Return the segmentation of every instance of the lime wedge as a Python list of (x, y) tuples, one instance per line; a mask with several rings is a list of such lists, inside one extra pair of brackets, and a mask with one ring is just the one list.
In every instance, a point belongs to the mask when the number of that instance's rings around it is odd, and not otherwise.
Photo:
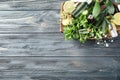
[(66, 1), (63, 6), (63, 8), (64, 12), (69, 13), (71, 14), (74, 9), (75, 9), (75, 5), (73, 1)]

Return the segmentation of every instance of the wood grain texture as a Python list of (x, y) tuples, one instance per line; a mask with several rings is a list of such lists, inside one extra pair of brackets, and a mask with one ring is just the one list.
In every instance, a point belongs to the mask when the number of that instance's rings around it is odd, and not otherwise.
[(0, 0), (0, 80), (120, 80), (120, 49), (119, 51), (120, 45), (120, 36), (117, 38), (115, 38), (114, 43), (108, 43), (111, 45), (108, 47), (103, 46), (105, 45), (98, 45), (97, 46), (96, 41), (88, 40), (86, 44), (82, 44), (78, 41), (73, 40), (69, 41), (65, 41), (63, 34), (59, 32), (59, 13), (61, 1), (62, 2), (67, 0)]
[(59, 33), (35, 33), (27, 34), (23, 33), (25, 34), (0, 34), (0, 56), (120, 56), (120, 50), (118, 50), (119, 48), (120, 43), (119, 42), (119, 38), (114, 41), (114, 43), (110, 43), (109, 49), (103, 45), (97, 45), (95, 41), (89, 41), (85, 44), (81, 44), (80, 42), (76, 41), (68, 41), (64, 40), (64, 38), (63, 34)]
[(89, 79), (94, 79), (92, 80), (98, 79), (102, 80), (103, 79), (111, 79), (109, 80), (115, 79), (117, 78), (117, 74), (116, 72), (118, 63), (113, 59), (108, 57), (109, 58), (105, 57), (0, 57), (0, 61), (1, 66), (0, 67), (1, 73), (3, 73), (2, 77), (5, 78), (6, 78), (7, 75), (7, 78), (17, 78), (19, 77), (24, 78), (26, 77), (32, 80), (38, 80), (43, 78), (47, 78), (45, 80), (49, 80), (48, 78), (53, 79), (51, 78), (55, 78), (55, 80), (58, 78), (61, 80), (62, 80), (62, 77), (65, 80), (66, 78), (71, 79), (75, 78), (75, 80), (77, 80), (76, 78), (82, 79), (80, 80)]
[(0, 33), (3, 32), (22, 32), (20, 33), (27, 32), (59, 32), (59, 11), (0, 11)]
[[(3, 11), (31, 11), (32, 9), (32, 11), (47, 10), (51, 10), (52, 9), (53, 10), (60, 9), (61, 3), (67, 0), (0, 0), (0, 10)], [(112, 0), (110, 1), (114, 1), (116, 0)]]
[(52, 9), (53, 10), (60, 9), (61, 2), (65, 1), (67, 0), (0, 0), (0, 10), (7, 11), (8, 10), (13, 11), (17, 11), (15, 10), (19, 11), (17, 10), (22, 11), (27, 11), (25, 10), (29, 11), (34, 10), (32, 11), (36, 10), (34, 11), (39, 10), (51, 10)]
[[(17, 79), (17, 80), (22, 79), (22, 80), (26, 79), (26, 77), (31, 80), (37, 80), (41, 79), (46, 80), (57, 80), (55, 79), (62, 80), (67, 80), (71, 79), (80, 80), (90, 79), (97, 80), (95, 79), (106, 80), (106, 79), (113, 80), (118, 80), (119, 74), (120, 60), (119, 47), (114, 45), (111, 46), (113, 47), (106, 48), (102, 46), (101, 47), (97, 45), (93, 41), (89, 41), (85, 44), (81, 44), (75, 41), (65, 41), (62, 34), (60, 33), (53, 33), (55, 34), (49, 33), (51, 34), (45, 33), (32, 33), (27, 34), (23, 33), (15, 34), (11, 33), (13, 34), (1, 34), (0, 37), (0, 57), (0, 71), (2, 74), (1, 78), (4, 80), (8, 79), (12, 80)], [(117, 44), (118, 42), (118, 41), (114, 43), (112, 44)], [(91, 44), (95, 44), (92, 47)]]

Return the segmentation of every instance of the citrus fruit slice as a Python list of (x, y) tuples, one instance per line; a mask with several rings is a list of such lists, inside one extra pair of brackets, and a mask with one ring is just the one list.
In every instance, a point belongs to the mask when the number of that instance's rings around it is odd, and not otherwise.
[(64, 12), (69, 13), (73, 13), (71, 12), (75, 9), (75, 5), (73, 1), (66, 1), (63, 6), (63, 8)]
[(62, 23), (64, 26), (69, 25), (72, 23), (72, 19), (64, 19), (63, 18)]
[(114, 19), (112, 20), (116, 25), (120, 25), (120, 11), (118, 14), (117, 12), (114, 16)]

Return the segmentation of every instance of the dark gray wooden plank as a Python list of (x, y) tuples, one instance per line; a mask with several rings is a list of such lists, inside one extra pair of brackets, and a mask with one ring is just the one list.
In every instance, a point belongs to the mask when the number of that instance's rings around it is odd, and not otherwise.
[(20, 10), (21, 11), (25, 10), (23, 11), (27, 10), (31, 10), (29, 11), (34, 10), (52, 10), (50, 9), (55, 10), (53, 9), (57, 10), (55, 9), (60, 9), (61, 3), (67, 0), (0, 0), (0, 10), (5, 10), (16, 11)]
[[(110, 75), (109, 76), (103, 75), (105, 76), (95, 76), (91, 77), (93, 76), (88, 76), (88, 75), (81, 77), (80, 75), (82, 74), (80, 74), (76, 76), (73, 76), (77, 74), (71, 72), (70, 74), (69, 72), (69, 76), (65, 76), (66, 74), (66, 72), (58, 72), (52, 71), (54, 72), (50, 71), (52, 72), (45, 72), (47, 73), (43, 72), (45, 73), (42, 72), (38, 74), (35, 73), (35, 71), (31, 72), (31, 73), (27, 71), (26, 72), (26, 73), (20, 73), (20, 74), (16, 76), (16, 75), (13, 76), (9, 75), (11, 76), (6, 75), (9, 77), (3, 77), (5, 76), (0, 77), (1, 79), (2, 80), (27, 80), (25, 79), (30, 80), (118, 80), (120, 79), (116, 77), (115, 74), (106, 73)], [(15, 73), (13, 72), (6, 72), (9, 74)], [(16, 73), (14, 74), (19, 74), (17, 73)], [(27, 72), (29, 74), (26, 74)], [(35, 74), (37, 75), (32, 75)], [(37, 70), (36, 72), (38, 72)], [(42, 73), (44, 74), (41, 74)], [(24, 75), (21, 75), (22, 74)]]
[(10, 11), (0, 11), (0, 33), (9, 32), (21, 32), (19, 33), (28, 32), (59, 32), (59, 11), (12, 11), (14, 12)]
[(119, 47), (120, 47), (119, 38), (114, 41), (114, 43), (110, 43), (110, 46), (108, 47), (97, 45), (95, 41), (89, 41), (85, 44), (81, 44), (81, 43), (73, 40), (69, 41), (66, 41), (64, 38), (63, 34), (59, 33), (36, 33), (32, 34), (28, 33), (30, 34), (0, 34), (0, 56), (120, 56), (120, 52)]
[[(109, 55), (109, 57), (114, 56), (120, 56), (120, 51), (114, 51), (119, 49), (113, 49), (109, 48), (111, 49), (106, 49), (106, 48), (102, 50), (100, 49), (102, 48), (94, 49), (87, 49), (89, 50), (83, 49), (78, 49), (80, 50), (76, 49), (70, 50), (69, 49), (65, 50), (55, 50), (57, 51), (49, 50), (43, 50), (34, 48), (30, 50), (31, 49), (25, 49), (11, 48), (9, 50), (6, 48), (1, 48), (0, 52), (0, 56), (41, 56), (39, 57), (44, 56), (64, 56), (62, 57), (67, 56), (67, 57), (70, 56), (78, 56), (82, 57), (87, 56), (97, 56), (95, 57), (100, 56), (104, 56), (108, 57)], [(97, 52), (98, 51), (100, 52)]]
[[(21, 77), (20, 79), (28, 78), (32, 80), (38, 80), (43, 78), (47, 78), (44, 80), (49, 80), (48, 78), (55, 80), (59, 78), (59, 80), (67, 80), (75, 78), (78, 78), (81, 80), (91, 79), (95, 80), (98, 79), (103, 80), (108, 79), (113, 80), (111, 79), (117, 80), (117, 75), (118, 75), (116, 70), (117, 70), (119, 64), (118, 63), (114, 58), (115, 57), (0, 57), (0, 71), (2, 76), (0, 76), (1, 78), (10, 79), (19, 79), (19, 77)], [(78, 79), (74, 79), (76, 80)]]
[(21, 10), (31, 10), (29, 11), (34, 10), (48, 10), (51, 9), (49, 10), (53, 9), (52, 10), (56, 9), (60, 9), (61, 3), (66, 0), (0, 0), (0, 10), (12, 10), (13, 11), (18, 10), (16, 11)]
[[(72, 76), (66, 77), (61, 77), (57, 75), (56, 74), (55, 72), (53, 75), (44, 74), (44, 75), (39, 74), (38, 76), (36, 73), (36, 76), (23, 76), (19, 75), (21, 76), (11, 77), (3, 77), (2, 75), (1, 80), (118, 80), (120, 79), (114, 76), (115, 75), (111, 75), (108, 77), (109, 76), (98, 77), (94, 76), (96, 77), (89, 77), (91, 76), (84, 77), (78, 76), (80, 77), (76, 76), (72, 77), (74, 76), (70, 77)], [(63, 74), (62, 72), (58, 72), (56, 73), (62, 74), (64, 75), (64, 71)], [(73, 74), (72, 72), (71, 74)], [(22, 72), (22, 74), (23, 74), (23, 73)], [(51, 74), (51, 73), (50, 72), (50, 74)]]
[(80, 78), (76, 77), (67, 78), (69, 77), (65, 78), (67, 77), (54, 77), (56, 76), (52, 77), (48, 76), (48, 77), (41, 76), (38, 76), (30, 78), (28, 77), (18, 77), (17, 79), (15, 78), (3, 78), (0, 80), (27, 80), (25, 79), (30, 80), (120, 80), (111, 76), (109, 77), (104, 77), (100, 78), (102, 77), (98, 77), (94, 78), (96, 77), (92, 78), (93, 77), (90, 78), (86, 77), (82, 78), (84, 77), (78, 77)]
[(120, 78), (120, 49), (119, 51), (120, 45), (120, 37), (116, 38), (115, 42), (113, 43), (108, 43), (110, 44), (109, 48), (107, 48), (102, 45), (97, 45), (95, 41), (93, 41), (89, 40), (86, 44), (82, 44), (77, 41), (71, 40), (73, 41), (65, 41), (62, 33), (59, 33), (59, 11), (61, 2), (66, 1), (64, 0), (0, 0), (0, 80), (119, 80)]

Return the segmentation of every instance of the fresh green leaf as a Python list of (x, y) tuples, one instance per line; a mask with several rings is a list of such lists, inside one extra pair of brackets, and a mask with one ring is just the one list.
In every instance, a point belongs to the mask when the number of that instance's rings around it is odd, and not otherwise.
[(100, 5), (98, 1), (96, 1), (94, 6), (92, 14), (93, 14), (94, 18), (95, 18), (99, 15), (101, 10)]
[(73, 39), (79, 39), (79, 35), (80, 34), (76, 33), (73, 35)]
[(106, 33), (107, 29), (106, 31), (107, 25), (107, 23), (105, 19), (104, 19), (102, 23), (102, 31), (105, 35)]
[(107, 8), (109, 14), (114, 14), (115, 10), (115, 8), (113, 4), (110, 0), (106, 0), (106, 4)]

